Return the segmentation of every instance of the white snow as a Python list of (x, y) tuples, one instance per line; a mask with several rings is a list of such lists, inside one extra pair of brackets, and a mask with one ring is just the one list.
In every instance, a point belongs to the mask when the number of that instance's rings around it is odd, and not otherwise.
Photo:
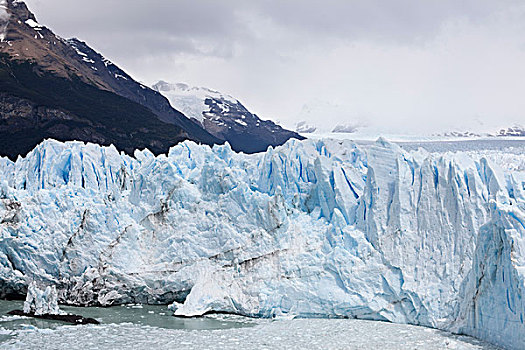
[(24, 22), (31, 27), (36, 30), (43, 28), (44, 27), (37, 22), (32, 19), (29, 19)]
[[(522, 167), (525, 151), (445, 152), (405, 151), (381, 138), (373, 144), (360, 146), (345, 140), (291, 140), (284, 145), (255, 155), (236, 154), (227, 145), (211, 148), (186, 141), (172, 148), (168, 154), (156, 157), (148, 151), (136, 152), (134, 158), (118, 153), (115, 148), (72, 142), (45, 141), (16, 163), (0, 158), (0, 277), (6, 290), (22, 290), (29, 280), (40, 279), (59, 286), (60, 300), (85, 304), (138, 303), (184, 301), (173, 307), (178, 315), (199, 315), (211, 310), (261, 317), (354, 317), (428, 326), (472, 335), (511, 348), (519, 348), (525, 341), (525, 300), (522, 293), (525, 279), (525, 174)], [(497, 156), (517, 164), (501, 167), (490, 159)]]
[(112, 65), (114, 64), (109, 60), (103, 57), (102, 60), (102, 61), (107, 68), (109, 66)]
[(128, 78), (123, 75), (115, 73), (115, 78), (117, 79), (121, 79), (128, 80)]
[(241, 119), (235, 119), (234, 121), (239, 124), (243, 126), (247, 126), (248, 124)]
[(7, 10), (7, 0), (0, 0), (0, 42), (4, 42), (6, 35), (7, 28), (10, 16)]
[(10, 17), (9, 16), (7, 9), (7, 0), (0, 0), (0, 18), (4, 18), (3, 19)]
[(75, 50), (77, 54), (83, 57), (83, 59), (89, 56), (85, 53), (79, 50), (75, 45), (71, 45), (71, 47)]
[[(81, 51), (77, 46), (77, 44), (75, 40), (73, 39), (64, 40), (70, 47), (74, 49), (77, 54), (82, 58), (82, 61), (91, 65), (91, 64), (95, 64), (95, 61), (89, 58), (88, 54), (85, 54), (87, 53)], [(96, 70), (97, 70), (96, 67), (91, 66), (91, 69)], [(107, 68), (107, 63), (106, 66)]]
[[(172, 106), (173, 107), (181, 112), (190, 119), (194, 119), (202, 123), (204, 119), (204, 113), (209, 112), (209, 106), (205, 104), (206, 99), (211, 98), (218, 100), (222, 100), (234, 104), (239, 102), (231, 96), (207, 88), (199, 87), (192, 87), (183, 83), (172, 84), (160, 81), (153, 86), (153, 89), (159, 92), (167, 98)], [(223, 111), (229, 111), (229, 107), (225, 104), (221, 104)]]

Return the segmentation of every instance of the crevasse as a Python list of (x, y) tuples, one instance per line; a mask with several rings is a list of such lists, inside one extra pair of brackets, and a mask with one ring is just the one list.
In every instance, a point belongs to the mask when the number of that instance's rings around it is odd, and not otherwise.
[(45, 141), (16, 163), (0, 158), (0, 295), (25, 294), (29, 280), (57, 287), (60, 301), (84, 305), (132, 303), (172, 303), (177, 315), (198, 315), (215, 310), (253, 316), (352, 317), (417, 324), (468, 334), (514, 349), (525, 343), (524, 305), (525, 245), (525, 172), (500, 168), (484, 158), (462, 153), (431, 154), (424, 151), (407, 152), (381, 138), (375, 144), (364, 147), (348, 141), (322, 140), (292, 141), (261, 154), (247, 155), (233, 152), (228, 145), (210, 148), (187, 142), (174, 146), (167, 155), (155, 156), (147, 150), (136, 152), (133, 158), (119, 153), (115, 148), (72, 142)]

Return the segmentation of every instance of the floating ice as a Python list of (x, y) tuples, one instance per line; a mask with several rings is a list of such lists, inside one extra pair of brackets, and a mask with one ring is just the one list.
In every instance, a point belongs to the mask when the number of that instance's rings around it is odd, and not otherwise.
[(91, 348), (146, 349), (244, 349), (248, 350), (269, 349), (352, 349), (369, 350), (382, 349), (387, 350), (410, 349), (441, 350), (445, 349), (466, 350), (470, 349), (497, 350), (497, 348), (477, 340), (464, 336), (456, 336), (435, 330), (413, 326), (358, 320), (296, 319), (270, 322), (263, 322), (255, 327), (214, 330), (187, 330), (165, 329), (127, 323), (77, 327), (65, 326), (50, 330), (35, 329), (11, 332), (14, 337), (11, 341), (2, 344), (2, 349), (39, 349), (46, 346), (56, 349), (85, 349), (87, 343)]
[(27, 294), (23, 309), (24, 313), (28, 314), (33, 313), (36, 315), (57, 315), (61, 314), (58, 304), (58, 300), (57, 291), (55, 286), (48, 286), (42, 290), (37, 286), (36, 282), (29, 283), (29, 285)]

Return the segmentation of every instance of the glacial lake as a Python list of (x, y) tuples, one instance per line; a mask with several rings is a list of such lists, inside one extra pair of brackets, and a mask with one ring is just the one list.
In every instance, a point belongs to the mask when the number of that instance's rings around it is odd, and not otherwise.
[(344, 319), (315, 319), (269, 320), (254, 319), (231, 315), (210, 315), (199, 318), (175, 318), (165, 306), (130, 305), (101, 308), (94, 307), (84, 308), (61, 306), (64, 311), (94, 318), (100, 321), (101, 325), (77, 326), (31, 318), (6, 315), (9, 311), (22, 308), (23, 303), (19, 301), (0, 301), (0, 349), (150, 349), (303, 349), (371, 349), (375, 350), (406, 349), (499, 349), (470, 337), (454, 335), (429, 328), (372, 321)]

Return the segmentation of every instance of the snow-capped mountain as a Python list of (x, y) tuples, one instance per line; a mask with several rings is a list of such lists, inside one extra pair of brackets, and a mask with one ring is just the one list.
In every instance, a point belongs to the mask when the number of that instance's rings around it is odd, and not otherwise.
[(306, 133), (306, 134), (315, 132), (317, 129), (318, 128), (314, 125), (309, 124), (305, 121), (301, 121), (301, 122), (296, 123), (295, 130), (299, 133)]
[(497, 136), (504, 136), (521, 137), (525, 137), (525, 127), (518, 125), (515, 126), (504, 129), (502, 129), (494, 135)]
[(383, 127), (368, 126), (364, 124), (347, 123), (335, 124), (332, 126), (328, 123), (322, 127), (318, 127), (315, 123), (310, 123), (303, 121), (296, 124), (295, 130), (299, 133), (315, 138), (330, 138), (341, 139), (364, 140), (370, 141), (376, 139), (381, 136), (385, 136), (390, 139), (396, 141), (429, 141), (463, 139), (473, 139), (511, 137), (516, 138), (525, 137), (525, 128), (519, 125), (506, 128), (502, 128), (498, 131), (480, 131), (478, 127), (478, 131), (471, 131), (451, 130), (437, 133), (393, 132)]
[(351, 107), (319, 99), (314, 99), (307, 104), (303, 105), (300, 111), (295, 118), (295, 130), (300, 133), (319, 133), (323, 134), (330, 133), (353, 133), (368, 126), (366, 119), (352, 112)]
[(516, 126), (506, 128), (502, 128), (498, 131), (494, 132), (494, 131), (477, 132), (467, 131), (450, 131), (443, 133), (437, 134), (437, 136), (442, 136), (456, 138), (464, 138), (469, 137), (467, 138), (478, 137), (525, 137), (525, 127), (518, 125), (514, 125)]
[(177, 315), (200, 315), (213, 310), (253, 316), (353, 317), (422, 325), (469, 334), (509, 348), (520, 349), (525, 342), (525, 170), (523, 151), (429, 153), (423, 150), (408, 152), (380, 138), (374, 145), (359, 146), (348, 141), (324, 140), (289, 140), (285, 145), (252, 156), (233, 152), (227, 145), (210, 148), (186, 141), (172, 148), (167, 156), (154, 156), (150, 151), (137, 151), (133, 157), (120, 154), (115, 148), (75, 142), (46, 141), (16, 163), (0, 157), (0, 296), (23, 296), (32, 280), (57, 287), (60, 301), (84, 305), (134, 303), (172, 303)]
[(359, 127), (359, 125), (351, 124), (337, 124), (332, 130), (333, 133), (354, 133), (358, 131)]
[[(185, 114), (189, 118), (194, 119), (200, 123), (211, 116), (205, 114), (210, 112), (212, 101), (215, 105), (223, 103), (224, 105), (223, 111), (228, 111), (231, 105), (235, 105), (240, 102), (238, 101), (230, 95), (226, 95), (214, 90), (202, 87), (192, 87), (186, 84), (182, 83), (171, 84), (163, 81), (160, 81), (153, 85), (153, 89), (168, 97), (169, 100), (173, 107)], [(222, 102), (228, 102), (227, 105)], [(207, 105), (208, 98), (210, 100)]]
[(210, 144), (223, 142), (215, 137), (171, 107), (167, 99), (155, 91), (137, 82), (115, 65), (77, 39), (66, 40), (56, 35), (48, 28), (40, 24), (22, 0), (4, 0), (0, 6), (0, 72), (2, 76), (0, 83), (0, 154), (12, 157), (26, 153), (42, 140), (49, 137), (64, 140), (85, 140), (107, 145), (112, 144), (129, 153), (138, 148), (149, 148), (156, 153), (166, 152), (172, 145), (185, 139)]
[(270, 146), (277, 146), (281, 145), (291, 138), (304, 139), (296, 133), (287, 130), (269, 120), (263, 120), (251, 112), (239, 101), (233, 97), (208, 88), (192, 87), (182, 83), (172, 84), (160, 81), (152, 87), (168, 98), (172, 106), (183, 113), (188, 117), (198, 122), (210, 133), (216, 137), (228, 141), (234, 150), (249, 153), (265, 151)]
[(314, 121), (309, 121), (304, 120), (296, 123), (295, 128), (296, 132), (301, 133), (309, 134), (310, 133), (343, 133), (350, 134), (358, 132), (359, 130), (366, 129), (365, 126), (357, 123), (335, 122), (331, 124), (330, 123), (326, 123), (321, 127), (317, 125)]

